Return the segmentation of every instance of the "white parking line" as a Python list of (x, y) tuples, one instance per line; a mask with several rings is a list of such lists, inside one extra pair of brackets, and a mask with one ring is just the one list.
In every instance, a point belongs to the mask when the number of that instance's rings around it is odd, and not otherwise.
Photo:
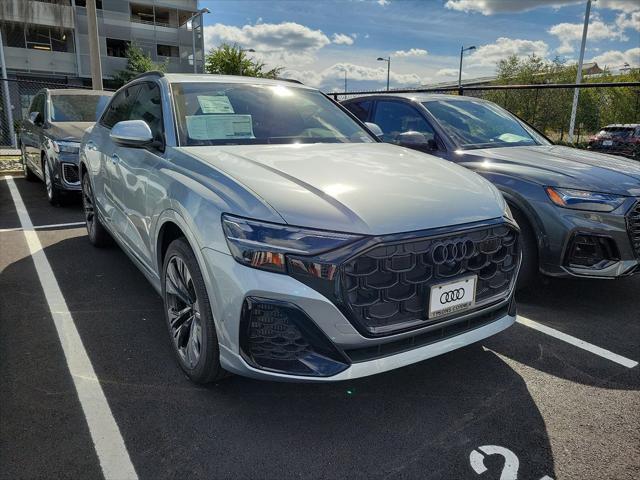
[[(84, 226), (86, 222), (70, 222), (68, 223), (52, 224), (36, 226), (32, 226), (32, 229), (38, 230), (39, 229), (58, 228), (63, 227), (80, 226)], [(22, 231), (24, 227), (16, 227), (14, 228), (10, 228), (0, 229), (0, 233), (7, 232)]]
[(637, 366), (638, 362), (619, 355), (607, 350), (589, 343), (567, 334), (524, 317), (518, 315), (517, 322), (528, 327), (536, 330), (575, 346), (628, 368), (633, 368)]
[(63, 349), (68, 367), (79, 398), (100, 463), (104, 477), (108, 480), (136, 479), (138, 478), (120, 432), (81, 339), (65, 300), (38, 237), (16, 185), (11, 177), (5, 177), (32, 257)]

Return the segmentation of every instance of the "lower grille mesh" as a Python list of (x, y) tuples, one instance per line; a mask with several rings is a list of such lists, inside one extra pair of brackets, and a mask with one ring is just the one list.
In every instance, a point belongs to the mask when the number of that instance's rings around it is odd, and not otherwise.
[(63, 177), (66, 183), (73, 184), (79, 183), (78, 167), (74, 165), (63, 163), (62, 166), (63, 173)]
[(476, 303), (486, 303), (506, 297), (509, 292), (517, 271), (519, 252), (516, 230), (505, 224), (441, 237), (416, 239), (400, 243), (378, 245), (347, 262), (343, 267), (342, 283), (343, 301), (350, 311), (352, 318), (371, 335), (381, 335), (424, 323), (427, 318), (430, 286), (470, 275), (477, 275)]

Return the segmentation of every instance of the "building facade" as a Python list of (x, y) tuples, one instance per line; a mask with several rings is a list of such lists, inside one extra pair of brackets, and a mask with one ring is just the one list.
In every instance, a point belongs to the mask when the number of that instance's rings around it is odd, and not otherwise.
[[(86, 0), (2, 0), (0, 24), (4, 46), (4, 54), (9, 78), (36, 79), (76, 85), (91, 85)], [(202, 71), (203, 39), (200, 15), (193, 22), (187, 21), (197, 10), (197, 0), (96, 0), (100, 51), (103, 77), (107, 86), (116, 72), (126, 67), (125, 51), (132, 41), (149, 54), (154, 61), (167, 64), (167, 72), (193, 72), (194, 42), (198, 71)]]

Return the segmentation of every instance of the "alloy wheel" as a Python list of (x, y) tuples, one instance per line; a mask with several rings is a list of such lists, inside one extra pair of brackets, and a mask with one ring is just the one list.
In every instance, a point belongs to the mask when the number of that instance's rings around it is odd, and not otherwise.
[(51, 175), (50, 170), (48, 166), (48, 163), (45, 161), (43, 166), (45, 182), (46, 189), (49, 200), (53, 199), (53, 187)]
[(87, 175), (83, 176), (82, 189), (82, 194), (83, 208), (85, 219), (86, 227), (89, 234), (91, 236), (95, 227), (95, 215), (93, 203), (93, 196), (90, 181)]
[(183, 363), (187, 368), (192, 369), (197, 365), (200, 358), (202, 347), (202, 326), (199, 303), (191, 274), (185, 262), (178, 256), (174, 256), (168, 262), (165, 279), (166, 305), (172, 338), (180, 358)]

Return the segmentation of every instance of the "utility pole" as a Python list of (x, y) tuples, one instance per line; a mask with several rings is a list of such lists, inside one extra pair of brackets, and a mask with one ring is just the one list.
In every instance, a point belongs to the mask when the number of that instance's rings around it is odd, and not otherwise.
[(12, 147), (17, 149), (17, 144), (14, 127), (12, 107), (11, 102), (6, 70), (6, 66), (4, 52), (4, 47), (2, 37), (2, 30), (0, 30), (0, 61), (2, 64), (2, 87), (4, 108), (8, 125), (8, 129)]
[[(588, 28), (591, 5), (591, 0), (587, 0), (581, 45), (576, 78), (576, 85), (580, 84), (582, 79), (582, 71)], [(573, 141), (576, 116), (579, 96), (579, 88), (575, 88), (574, 93), (571, 115), (570, 122), (568, 139), (571, 144)]]
[(73, 35), (75, 55), (76, 59), (76, 64), (78, 78), (82, 76), (80, 55), (79, 48), (79, 41), (77, 32), (78, 24), (78, 19), (76, 5), (75, 0), (71, 0), (71, 5), (73, 12), (74, 31)]
[(96, 4), (94, 0), (87, 0), (86, 5), (88, 21), (88, 27), (89, 47), (91, 67), (92, 87), (95, 90), (103, 90), (102, 73), (98, 30)]
[(390, 56), (387, 58), (379, 57), (378, 56), (377, 61), (383, 61), (387, 62), (387, 83), (386, 90), (389, 91), (390, 85), (390, 68), (391, 58)]
[(477, 48), (475, 46), (471, 46), (466, 48), (463, 46), (461, 46), (460, 55), (459, 71), (458, 86), (460, 92), (462, 87), (461, 82), (462, 70), (463, 58), (464, 52), (474, 50)]
[(344, 75), (344, 88), (345, 94), (347, 91), (347, 71), (345, 68)]

